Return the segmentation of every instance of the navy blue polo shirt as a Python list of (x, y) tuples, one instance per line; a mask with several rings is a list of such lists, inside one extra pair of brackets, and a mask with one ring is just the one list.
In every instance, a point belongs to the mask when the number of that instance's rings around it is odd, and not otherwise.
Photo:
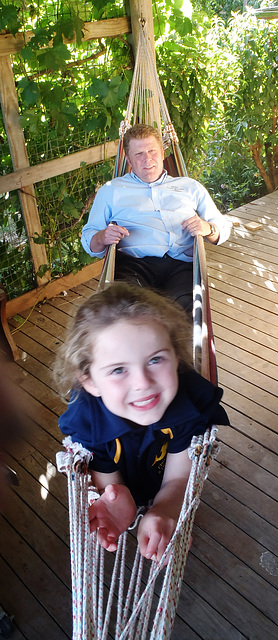
[(70, 435), (73, 441), (79, 442), (87, 449), (93, 452), (92, 469), (104, 473), (120, 472), (125, 483), (131, 491), (137, 505), (147, 504), (156, 494), (161, 486), (167, 453), (177, 453), (189, 448), (193, 435), (203, 434), (210, 425), (217, 424), (229, 424), (227, 415), (220, 403), (223, 392), (193, 370), (189, 370), (179, 375), (179, 387), (176, 395), (161, 420), (146, 427), (135, 424), (115, 415), (105, 407), (101, 398), (96, 398), (83, 389), (76, 398), (73, 393), (67, 411), (59, 418), (59, 426), (64, 435)]

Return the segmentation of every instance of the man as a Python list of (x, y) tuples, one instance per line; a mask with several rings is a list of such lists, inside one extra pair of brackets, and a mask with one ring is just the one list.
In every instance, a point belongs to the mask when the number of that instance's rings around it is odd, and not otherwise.
[(124, 150), (132, 172), (114, 179), (99, 188), (87, 222), (82, 231), (81, 241), (84, 248), (92, 257), (103, 257), (108, 245), (115, 243), (118, 245), (116, 258), (115, 279), (124, 279), (145, 286), (161, 290), (179, 302), (185, 310), (192, 311), (193, 270), (193, 251), (194, 237), (200, 234), (213, 244), (220, 244), (227, 240), (230, 234), (231, 224), (218, 210), (204, 187), (196, 181), (187, 177), (170, 177), (163, 167), (164, 154), (162, 140), (158, 130), (148, 125), (138, 124), (128, 130), (124, 137)]

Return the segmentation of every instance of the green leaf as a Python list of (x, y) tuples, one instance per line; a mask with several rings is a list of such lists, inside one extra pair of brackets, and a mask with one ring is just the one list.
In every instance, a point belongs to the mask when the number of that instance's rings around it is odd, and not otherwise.
[(108, 93), (109, 89), (108, 87), (108, 83), (98, 78), (93, 78), (91, 84), (88, 88), (88, 93), (93, 97), (105, 97)]
[(37, 231), (33, 237), (33, 240), (35, 244), (45, 244), (47, 243), (47, 239), (41, 235), (37, 234), (39, 233)]
[(20, 22), (18, 20), (18, 7), (10, 4), (0, 6), (0, 30), (6, 30), (10, 32), (14, 35), (18, 32), (21, 26)]
[(62, 71), (66, 69), (66, 60), (70, 59), (70, 53), (67, 48), (66, 44), (59, 44), (58, 46), (47, 49), (38, 54), (38, 60), (40, 68), (42, 68), (54, 71), (62, 70)]
[(44, 264), (40, 266), (37, 272), (37, 274), (41, 279), (49, 269), (49, 265), (48, 264)]
[(36, 103), (40, 97), (40, 93), (38, 85), (33, 81), (28, 81), (27, 79), (27, 83), (21, 94), (22, 100), (29, 105), (32, 105)]

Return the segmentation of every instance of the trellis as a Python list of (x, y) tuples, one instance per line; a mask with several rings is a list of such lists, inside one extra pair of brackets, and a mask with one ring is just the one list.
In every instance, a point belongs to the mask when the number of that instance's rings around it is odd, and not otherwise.
[[(12, 56), (22, 49), (24, 44), (32, 38), (32, 32), (27, 31), (24, 35), (19, 33), (14, 36), (8, 33), (0, 35), (0, 90), (1, 104), (13, 167), (13, 172), (0, 177), (0, 194), (4, 194), (10, 191), (17, 190), (19, 197), (32, 259), (33, 267), (36, 278), (37, 288), (7, 303), (7, 315), (10, 316), (33, 305), (41, 297), (49, 297), (60, 291), (99, 274), (102, 266), (101, 260), (83, 268), (80, 273), (74, 276), (68, 275), (51, 282), (51, 275), (47, 272), (41, 278), (38, 274), (40, 266), (47, 263), (47, 258), (45, 246), (34, 242), (34, 235), (41, 236), (42, 226), (35, 193), (34, 185), (53, 177), (63, 175), (80, 168), (80, 164), (93, 165), (115, 156), (117, 152), (118, 141), (113, 141), (68, 154), (62, 158), (53, 159), (30, 167), (23, 131), (20, 124), (19, 109), (12, 67)], [(141, 9), (140, 2), (131, 0), (130, 6), (131, 12), (131, 17), (122, 17), (92, 22), (86, 22), (84, 28), (84, 41), (126, 34), (131, 32), (131, 24), (138, 19)], [(151, 13), (151, 2), (147, 0), (143, 5), (149, 5), (147, 13)], [(136, 27), (133, 37), (136, 43)]]

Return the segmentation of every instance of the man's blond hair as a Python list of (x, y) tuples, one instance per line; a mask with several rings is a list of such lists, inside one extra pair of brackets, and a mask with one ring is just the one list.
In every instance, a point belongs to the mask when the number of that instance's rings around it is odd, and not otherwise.
[(152, 136), (156, 139), (160, 146), (163, 151), (163, 145), (162, 138), (157, 128), (150, 125), (144, 124), (137, 124), (127, 130), (124, 136), (123, 141), (123, 145), (126, 156), (127, 154), (128, 156), (130, 140), (134, 139), (144, 139)]

